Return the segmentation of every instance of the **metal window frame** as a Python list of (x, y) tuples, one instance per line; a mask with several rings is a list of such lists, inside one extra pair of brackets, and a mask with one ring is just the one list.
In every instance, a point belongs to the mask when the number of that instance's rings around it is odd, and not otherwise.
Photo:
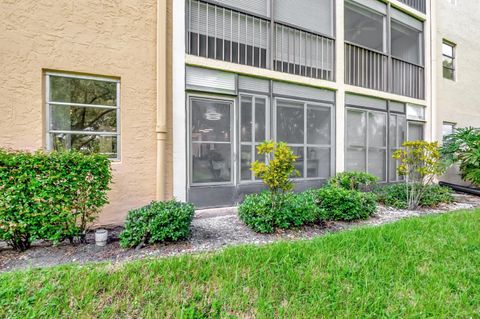
[[(445, 39), (443, 39), (442, 42), (442, 70), (445, 69), (452, 71), (452, 74), (453, 78), (450, 78), (446, 77), (442, 74), (444, 78), (449, 80), (456, 81), (457, 76), (456, 73), (456, 49), (457, 45), (456, 44)], [(443, 45), (446, 45), (452, 48), (452, 56), (447, 55), (443, 53)], [(444, 57), (452, 60), (452, 66), (451, 68), (443, 65), (443, 59)]]
[[(273, 105), (273, 114), (272, 119), (273, 137), (274, 141), (278, 142), (277, 135), (278, 104), (279, 100), (282, 101), (292, 102), (302, 104), (301, 108), (303, 109), (304, 115), (304, 126), (303, 143), (288, 143), (286, 142), (289, 147), (302, 147), (304, 160), (303, 165), (303, 173), (302, 177), (291, 178), (296, 182), (301, 181), (312, 181), (325, 180), (334, 175), (335, 171), (335, 153), (334, 155), (335, 147), (335, 107), (334, 103), (331, 103), (299, 98), (280, 96), (274, 96)], [(308, 106), (311, 106), (321, 108), (330, 108), (330, 144), (308, 144), (308, 140), (307, 123), (308, 119), (307, 115), (308, 111)], [(326, 149), (330, 149), (330, 176), (324, 177), (307, 177), (307, 151), (308, 147), (312, 147)], [(300, 106), (283, 106), (290, 108), (300, 108)]]
[[(250, 179), (242, 179), (241, 174), (241, 150), (242, 146), (250, 146), (252, 154), (252, 162), (256, 161), (256, 148), (261, 142), (256, 142), (255, 131), (254, 127), (256, 122), (255, 116), (256, 104), (256, 99), (265, 99), (265, 140), (270, 140), (270, 129), (271, 125), (270, 116), (271, 109), (270, 104), (270, 99), (269, 95), (246, 92), (240, 92), (238, 96), (238, 120), (236, 121), (238, 130), (238, 161), (239, 165), (237, 165), (238, 183), (239, 185), (258, 184), (262, 183), (261, 179), (255, 178), (253, 172)], [(246, 142), (241, 140), (241, 122), (242, 102), (242, 98), (246, 98), (248, 97), (252, 99), (252, 117), (251, 124), (252, 136), (250, 141)]]
[(409, 139), (410, 135), (410, 125), (417, 125), (422, 126), (422, 140), (425, 140), (425, 131), (426, 121), (420, 120), (412, 120), (407, 118), (407, 141), (413, 141)]
[[(121, 161), (121, 106), (121, 96), (120, 92), (121, 88), (121, 80), (102, 76), (84, 75), (65, 72), (59, 72), (49, 71), (44, 73), (45, 89), (45, 140), (46, 150), (51, 151), (53, 150), (53, 134), (60, 133), (67, 134), (88, 135), (116, 137), (116, 157), (108, 158), (112, 161)], [(112, 106), (93, 104), (71, 103), (51, 101), (51, 85), (50, 81), (51, 77), (60, 77), (84, 80), (92, 80), (96, 81), (116, 83), (116, 105)], [(89, 108), (116, 109), (116, 132), (75, 131), (69, 130), (55, 130), (51, 129), (52, 125), (51, 119), (52, 105), (55, 105), (68, 107), (73, 106)]]
[[(187, 185), (190, 187), (213, 186), (232, 186), (236, 185), (236, 171), (235, 166), (237, 161), (236, 158), (236, 137), (235, 122), (234, 118), (236, 113), (237, 98), (228, 96), (204, 93), (197, 93), (189, 92), (186, 99), (187, 123), (187, 167)], [(230, 114), (230, 141), (226, 142), (202, 141), (197, 143), (193, 143), (191, 136), (192, 136), (191, 123), (192, 125), (192, 112), (191, 108), (192, 106), (191, 102), (193, 99), (208, 100), (221, 101), (231, 103)], [(192, 144), (203, 144), (228, 144), (231, 146), (230, 151), (231, 160), (230, 161), (231, 168), (230, 173), (230, 181), (222, 182), (193, 183), (193, 171), (192, 148)]]
[[(389, 114), (389, 127), (390, 129), (391, 119), (393, 116), (395, 119), (395, 127), (396, 133), (395, 146), (390, 145), (390, 134), (391, 132), (389, 128), (389, 134), (388, 144), (389, 148), (389, 160), (392, 159), (392, 155), (396, 150), (403, 149), (402, 145), (400, 143), (400, 128), (399, 121), (401, 117), (405, 125), (405, 132), (404, 141), (408, 141), (408, 132), (407, 134), (408, 124), (406, 114), (393, 112)], [(388, 181), (392, 183), (399, 182), (403, 182), (397, 171), (394, 179), (390, 174), (390, 167), (388, 167), (389, 171), (388, 176)], [(390, 161), (389, 164), (390, 166)]]
[[(370, 149), (377, 150), (381, 150), (385, 151), (385, 172), (384, 179), (379, 181), (379, 183), (388, 183), (388, 168), (389, 170), (388, 161), (388, 149), (389, 143), (388, 139), (389, 137), (388, 133), (389, 119), (388, 117), (389, 113), (388, 111), (383, 111), (376, 109), (352, 106), (347, 106), (345, 119), (347, 119), (347, 114), (349, 110), (358, 112), (362, 112), (366, 114), (365, 135), (365, 146), (352, 145), (348, 143), (348, 123), (346, 123), (345, 128), (345, 137), (346, 141), (344, 151), (346, 155), (348, 148), (352, 148), (363, 149), (365, 153), (365, 172), (369, 174), (369, 153), (368, 155)], [(370, 147), (369, 134), (369, 113), (377, 113), (385, 115), (385, 147)], [(345, 155), (345, 162), (347, 159)]]

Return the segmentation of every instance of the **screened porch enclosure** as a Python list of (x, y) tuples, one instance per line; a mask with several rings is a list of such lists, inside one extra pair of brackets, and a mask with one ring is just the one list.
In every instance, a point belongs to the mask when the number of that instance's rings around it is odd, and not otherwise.
[(335, 172), (334, 107), (334, 93), (330, 91), (238, 75), (225, 72), (203, 69), (195, 67), (187, 67), (188, 151), (188, 199), (198, 207), (211, 207), (230, 206), (238, 204), (246, 194), (257, 192), (265, 188), (261, 180), (255, 177), (250, 168), (253, 161), (265, 161), (265, 157), (257, 153), (257, 146), (265, 140), (272, 140), (286, 142), (298, 158), (295, 165), (300, 175), (293, 177), (297, 191), (320, 186)]
[(396, 9), (376, 0), (347, 0), (345, 4), (345, 80), (347, 84), (393, 93), (418, 99), (425, 99), (424, 37), (423, 22), (416, 19)]
[(187, 24), (186, 49), (188, 54), (224, 61), (309, 77), (334, 81), (335, 42), (333, 28), (333, 0), (320, 1), (312, 0), (294, 1), (290, 0), (274, 1), (272, 9), (270, 0), (220, 1), (198, 0), (186, 0), (186, 20)]

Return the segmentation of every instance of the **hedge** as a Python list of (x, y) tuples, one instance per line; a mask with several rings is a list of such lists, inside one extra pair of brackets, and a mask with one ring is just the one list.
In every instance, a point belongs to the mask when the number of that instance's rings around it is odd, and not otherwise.
[(22, 250), (29, 248), (34, 240), (44, 239), (57, 243), (66, 239), (73, 241), (74, 237), (78, 236), (83, 240), (88, 226), (97, 216), (101, 208), (108, 202), (107, 193), (111, 179), (111, 171), (110, 162), (106, 156), (100, 155), (86, 155), (76, 152), (54, 152), (48, 153), (40, 151), (33, 153), (0, 149), (0, 240), (6, 241), (13, 249)]

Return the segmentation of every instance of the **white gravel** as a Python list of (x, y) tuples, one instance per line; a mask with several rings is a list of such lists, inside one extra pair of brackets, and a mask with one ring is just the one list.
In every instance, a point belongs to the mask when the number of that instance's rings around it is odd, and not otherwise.
[[(214, 251), (220, 250), (224, 247), (243, 244), (264, 244), (282, 240), (299, 240), (317, 237), (329, 232), (334, 232), (361, 226), (375, 226), (394, 222), (404, 218), (434, 214), (438, 214), (456, 210), (480, 207), (480, 197), (460, 194), (455, 194), (456, 200), (455, 204), (443, 205), (436, 209), (423, 209), (415, 211), (402, 210), (380, 207), (377, 213), (368, 220), (353, 222), (332, 222), (327, 224), (306, 226), (296, 230), (282, 231), (272, 234), (264, 235), (253, 232), (240, 221), (234, 208), (202, 211), (197, 212), (192, 224), (192, 233), (189, 240), (177, 243), (162, 244), (146, 247), (140, 250), (127, 250), (119, 248), (118, 235), (122, 228), (111, 229), (112, 240), (105, 248), (98, 247), (93, 244), (75, 245), (62, 244), (55, 247), (45, 243), (40, 243), (24, 253), (18, 253), (9, 249), (4, 245), (0, 247), (0, 272), (31, 267), (41, 267), (69, 263), (80, 263), (103, 261), (120, 262), (148, 257), (158, 257)], [(93, 242), (91, 234), (88, 239)]]

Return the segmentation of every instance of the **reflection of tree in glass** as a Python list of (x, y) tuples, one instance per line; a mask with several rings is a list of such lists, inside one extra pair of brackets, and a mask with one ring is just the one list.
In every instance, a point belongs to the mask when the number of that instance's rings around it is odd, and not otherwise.
[[(91, 105), (116, 106), (116, 82), (110, 82), (73, 78), (52, 76), (50, 84), (51, 90), (50, 100), (55, 102), (87, 104)], [(54, 120), (62, 122), (68, 121), (69, 130), (75, 131), (112, 132), (116, 131), (116, 126), (117, 122), (116, 115), (116, 109), (107, 109), (91, 107), (82, 107), (72, 106), (67, 109), (68, 115), (62, 112), (54, 114)], [(71, 135), (69, 144), (80, 150), (87, 146), (97, 138), (96, 136)]]

